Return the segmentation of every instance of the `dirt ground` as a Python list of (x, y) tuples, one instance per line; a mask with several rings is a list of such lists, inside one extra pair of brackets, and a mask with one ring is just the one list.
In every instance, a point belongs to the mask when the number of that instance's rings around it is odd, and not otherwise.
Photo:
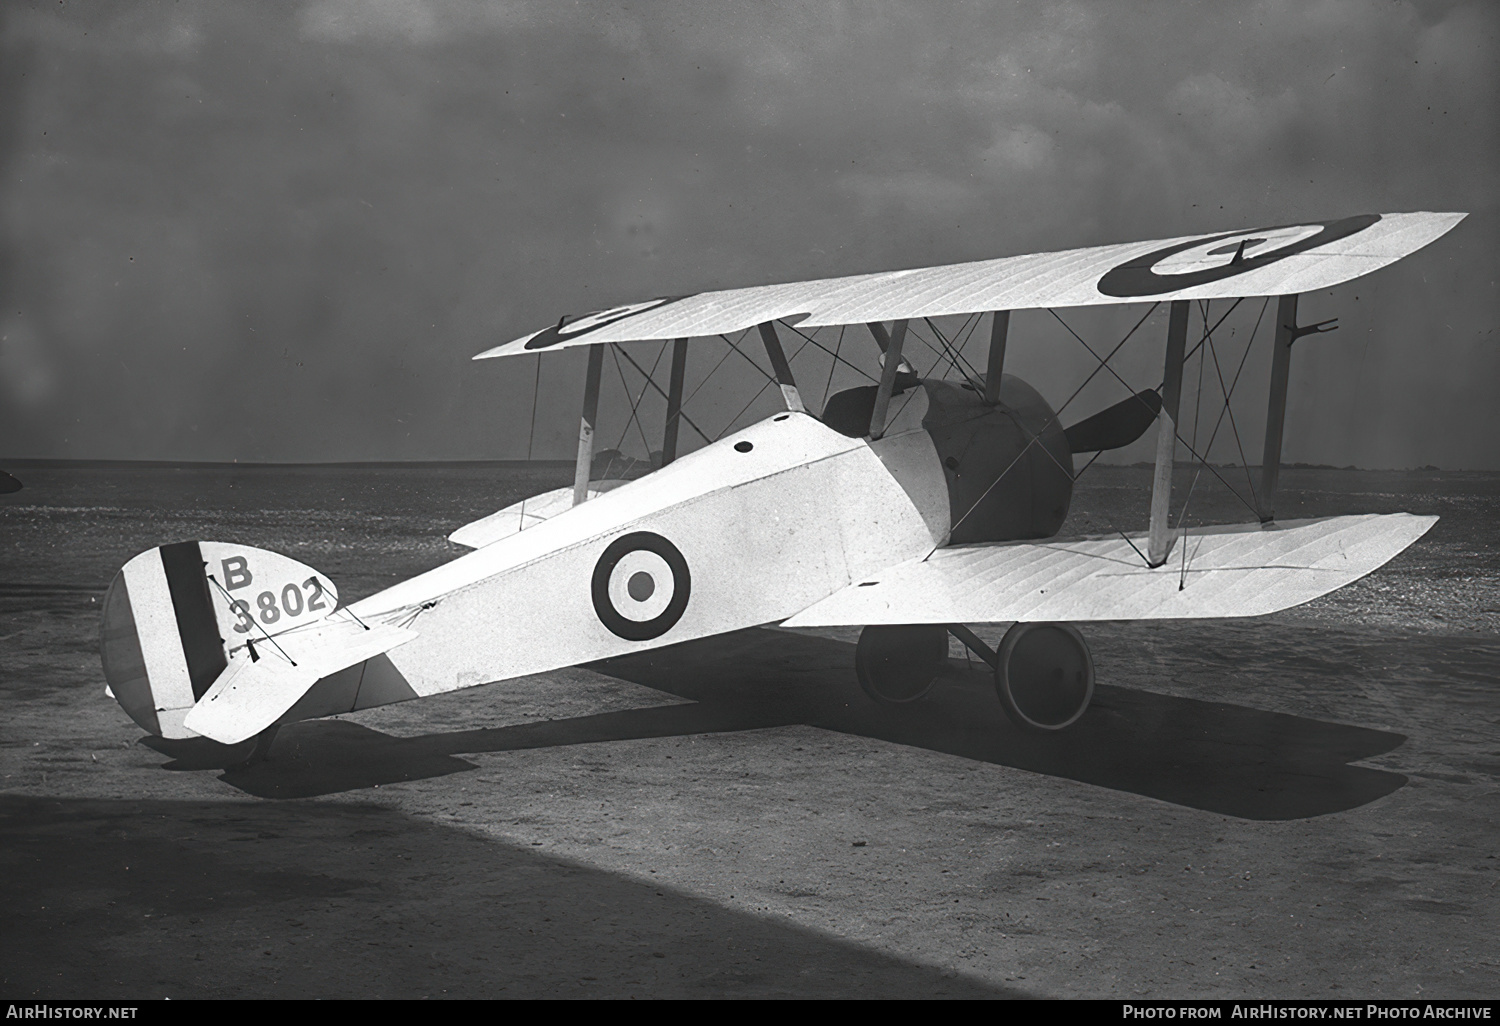
[[(865, 700), (851, 671), (855, 632), (789, 632), (768, 628), (282, 730), (268, 764), (225, 770), (234, 755), (209, 744), (149, 742), (104, 693), (97, 653), (98, 601), (115, 569), (139, 549), (191, 536), (275, 547), (330, 573), (348, 599), (454, 555), (442, 535), (536, 485), (554, 470), (145, 471), (7, 466), (28, 484), (0, 507), (0, 996), (19, 998), (288, 997), (1494, 997), (1500, 993), (1500, 800), (1500, 549), (1500, 477), (1288, 473), (1297, 514), (1406, 508), (1445, 516), (1423, 541), (1370, 579), (1303, 608), (1259, 620), (1087, 626), (1101, 681), (1094, 706), (1072, 733), (1048, 740), (1020, 734), (1005, 721), (989, 680), (955, 653), (951, 673), (921, 706), (892, 713)], [(1144, 494), (1145, 474), (1108, 470), (1074, 504), (1080, 524), (1112, 523)]]

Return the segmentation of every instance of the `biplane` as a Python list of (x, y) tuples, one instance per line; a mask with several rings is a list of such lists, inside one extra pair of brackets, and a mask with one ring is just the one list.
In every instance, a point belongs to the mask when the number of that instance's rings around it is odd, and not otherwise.
[[(1094, 691), (1094, 663), (1079, 623), (1261, 616), (1311, 600), (1369, 574), (1415, 542), (1437, 519), (1400, 513), (1278, 521), (1275, 508), (1292, 348), (1298, 337), (1334, 326), (1298, 324), (1298, 296), (1368, 275), (1440, 238), (1466, 215), (1419, 212), (1382, 214), (660, 298), (566, 319), (477, 355), (478, 360), (588, 348), (574, 482), (459, 528), (449, 538), (472, 551), (359, 601), (341, 606), (334, 582), (310, 567), (274, 552), (221, 541), (183, 541), (148, 550), (125, 563), (104, 598), (101, 651), (108, 689), (138, 725), (155, 735), (267, 746), (278, 725), (453, 691), (754, 626), (861, 627), (853, 669), (871, 700), (896, 706), (921, 700), (948, 662), (951, 637), (991, 667), (1002, 708), (1024, 730), (1056, 733), (1079, 721)], [(1173, 469), (1182, 451), (1212, 468), (1182, 426), (1183, 364), (1213, 338), (1207, 303), (1249, 297), (1274, 306), (1266, 426), (1253, 521), (1192, 527), (1171, 521)], [(1107, 304), (1167, 305), (1161, 379), (1068, 426), (1039, 391), (1005, 369), (1012, 312)], [(694, 341), (735, 335), (762, 348), (784, 409), (681, 455), (685, 365)], [(604, 359), (649, 341), (672, 353), (665, 387), (646, 377), (667, 406), (660, 456), (620, 474), (605, 469), (594, 446)], [(1147, 530), (1063, 537), (1078, 458), (1126, 446), (1157, 432)], [(810, 411), (783, 341), (834, 326), (868, 334), (879, 369), (869, 384), (839, 390)], [(917, 327), (951, 315), (989, 326), (987, 358), (955, 380), (917, 374), (910, 356)], [(972, 626), (1009, 625), (994, 648)], [(1111, 374), (1122, 340), (1091, 371)], [(1194, 303), (1204, 323), (1189, 339)]]

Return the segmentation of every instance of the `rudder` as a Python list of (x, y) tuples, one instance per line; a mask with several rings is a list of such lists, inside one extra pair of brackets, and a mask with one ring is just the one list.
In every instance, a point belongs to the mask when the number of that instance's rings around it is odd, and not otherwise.
[(225, 669), (232, 653), (251, 642), (320, 620), (337, 608), (337, 592), (330, 580), (305, 565), (280, 554), (248, 546), (190, 540), (147, 550), (125, 564), (105, 596), (101, 629), (101, 661), (110, 691), (131, 718), (147, 732), (169, 738), (192, 737), (195, 732), (183, 726), (183, 719)]

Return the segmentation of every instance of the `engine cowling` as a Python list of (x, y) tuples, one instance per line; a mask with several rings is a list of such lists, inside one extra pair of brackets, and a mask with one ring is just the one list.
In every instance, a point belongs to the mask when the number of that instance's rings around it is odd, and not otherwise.
[[(988, 406), (973, 388), (935, 379), (897, 379), (897, 386), (924, 389), (928, 405), (920, 424), (932, 439), (948, 490), (952, 526), (950, 544), (1047, 538), (1056, 534), (1066, 518), (1071, 500), (1073, 477), (1072, 452), (1054, 411), (1034, 388), (1017, 376), (1003, 375), (998, 404)], [(823, 422), (852, 438), (867, 435), (876, 387), (864, 386), (832, 395), (825, 406)]]

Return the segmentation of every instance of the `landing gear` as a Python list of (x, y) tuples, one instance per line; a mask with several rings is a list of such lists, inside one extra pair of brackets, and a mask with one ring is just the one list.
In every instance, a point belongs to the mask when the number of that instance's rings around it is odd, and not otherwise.
[(1095, 674), (1091, 653), (1079, 630), (1066, 623), (1015, 623), (1007, 632), (997, 653), (963, 624), (867, 626), (860, 635), (855, 658), (857, 676), (864, 692), (880, 704), (897, 705), (915, 702), (926, 695), (947, 661), (948, 634), (956, 638), (994, 669), (996, 690), (1004, 711), (1017, 726), (1032, 733), (1055, 733), (1074, 725), (1087, 709), (1093, 695)]
[(1031, 732), (1046, 733), (1061, 731), (1074, 724), (1083, 714), (1092, 698), (1095, 677), (1093, 660), (1087, 645), (1077, 629), (1066, 623), (1016, 623), (1006, 633), (994, 664), (997, 690), (1003, 709), (1018, 726)]
[(859, 683), (866, 694), (879, 703), (896, 705), (914, 702), (927, 694), (937, 676), (946, 665), (948, 649), (948, 632), (942, 625), (921, 624), (915, 625), (869, 626), (862, 631), (856, 648), (855, 667)]

